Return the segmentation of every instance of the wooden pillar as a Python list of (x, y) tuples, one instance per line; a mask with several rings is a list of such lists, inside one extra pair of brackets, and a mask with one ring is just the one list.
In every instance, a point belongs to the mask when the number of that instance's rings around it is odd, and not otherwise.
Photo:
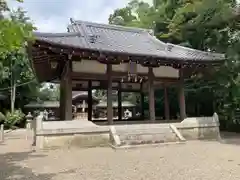
[(68, 120), (72, 120), (72, 114), (73, 116), (72, 111), (72, 76), (71, 78), (72, 70), (72, 62), (70, 58), (66, 64), (66, 68), (65, 81), (65, 104), (66, 102), (65, 107), (65, 119)]
[(149, 99), (149, 109), (150, 121), (154, 122), (156, 118), (155, 117), (155, 104), (154, 89), (154, 77), (153, 68), (151, 67), (149, 67), (148, 76), (148, 83)]
[(92, 100), (92, 82), (90, 79), (88, 82), (88, 120), (91, 121), (92, 121), (92, 103), (93, 105)]
[(107, 117), (108, 123), (109, 125), (113, 124), (113, 111), (112, 96), (112, 66), (111, 64), (107, 64)]
[(183, 69), (179, 69), (179, 80), (180, 78), (179, 85), (179, 101), (180, 115), (180, 119), (182, 120), (186, 118), (186, 107), (185, 100), (184, 85), (184, 80), (183, 73)]
[(167, 88), (164, 84), (164, 105), (165, 109), (164, 107), (165, 113), (165, 119), (168, 120), (170, 119), (170, 116), (169, 103), (167, 89)]
[(121, 87), (122, 89), (121, 85), (121, 82), (119, 82), (118, 87), (118, 120), (122, 120), (122, 94)]
[(60, 85), (60, 120), (72, 120), (72, 80), (71, 78), (72, 66), (70, 58), (66, 63), (62, 73)]
[(141, 105), (141, 119), (145, 120), (144, 119), (145, 115), (144, 114), (144, 94), (143, 89), (143, 85), (141, 82), (141, 90), (140, 95), (140, 99), (141, 103), (140, 101)]
[(60, 82), (60, 107), (59, 112), (60, 110), (59, 114), (60, 112), (60, 120), (65, 120), (65, 81), (63, 76), (62, 75)]

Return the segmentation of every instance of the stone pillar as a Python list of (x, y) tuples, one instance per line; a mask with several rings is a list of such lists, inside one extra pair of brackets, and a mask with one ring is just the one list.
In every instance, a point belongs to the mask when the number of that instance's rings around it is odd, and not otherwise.
[(141, 82), (141, 90), (140, 95), (140, 99), (141, 103), (140, 101), (141, 105), (141, 119), (145, 120), (144, 119), (145, 115), (144, 114), (144, 94), (143, 89), (143, 85)]
[(36, 132), (41, 132), (43, 129), (43, 120), (44, 116), (43, 112), (39, 112), (41, 113), (36, 117), (36, 122), (34, 123), (37, 123), (33, 125), (35, 126), (34, 129), (34, 136), (33, 145), (38, 147), (38, 148), (42, 149), (44, 145), (44, 136), (42, 135), (40, 135)]
[(82, 113), (85, 113), (86, 104), (85, 100), (83, 100), (82, 105)]
[(121, 84), (119, 81), (118, 88), (118, 120), (122, 120), (122, 94), (121, 90), (122, 86), (121, 88)]
[(113, 124), (113, 111), (112, 96), (112, 66), (111, 64), (107, 64), (107, 117), (108, 123), (109, 125)]
[(4, 142), (4, 124), (1, 124), (0, 127), (0, 142)]
[(29, 140), (32, 134), (32, 130), (31, 132), (32, 127), (33, 115), (32, 117), (31, 113), (30, 111), (26, 117), (26, 140)]
[(153, 68), (151, 67), (149, 67), (148, 76), (148, 83), (149, 99), (149, 110), (150, 120), (151, 122), (155, 122), (156, 118), (155, 117), (155, 103), (154, 88), (154, 77)]
[(91, 121), (92, 121), (92, 82), (90, 79), (88, 82), (88, 120)]
[(33, 119), (32, 125), (33, 133), (33, 139), (32, 146), (36, 146), (37, 136), (37, 117), (36, 117), (34, 118)]
[(165, 113), (165, 119), (168, 120), (170, 119), (170, 116), (169, 103), (168, 97), (167, 88), (168, 87), (164, 86), (164, 105), (165, 109), (164, 107)]
[(180, 115), (180, 119), (182, 120), (186, 118), (186, 107), (185, 100), (184, 85), (184, 80), (183, 73), (183, 69), (179, 69), (179, 80), (180, 78), (179, 83), (179, 101)]
[(36, 121), (36, 129), (38, 130), (42, 130), (43, 128), (43, 123), (44, 113), (43, 112), (39, 112), (41, 113), (37, 116)]

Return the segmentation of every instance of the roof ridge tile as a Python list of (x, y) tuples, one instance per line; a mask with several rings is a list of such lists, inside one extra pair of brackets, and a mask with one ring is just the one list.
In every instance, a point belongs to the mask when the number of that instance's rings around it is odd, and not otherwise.
[(35, 32), (32, 34), (38, 37), (70, 37), (75, 36), (82, 37), (82, 35), (78, 32), (69, 32), (57, 33), (53, 33), (39, 32)]
[(152, 30), (150, 29), (139, 28), (135, 27), (123, 26), (111, 24), (99, 23), (92, 22), (79, 20), (73, 20), (72, 18), (71, 23), (73, 25), (79, 25), (84, 24), (82, 25), (96, 27), (107, 29), (112, 29), (122, 31), (137, 32), (139, 33), (144, 32), (148, 32), (148, 33)]

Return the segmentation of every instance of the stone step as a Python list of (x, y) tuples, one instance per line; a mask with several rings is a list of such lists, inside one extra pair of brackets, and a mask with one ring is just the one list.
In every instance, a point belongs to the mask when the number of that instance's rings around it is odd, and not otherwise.
[(153, 126), (152, 124), (150, 125), (137, 125), (123, 126), (115, 127), (117, 132), (117, 134), (132, 134), (130, 133), (137, 134), (147, 134), (151, 133), (152, 134), (159, 133), (163, 133), (172, 132), (171, 127), (170, 129), (168, 124), (168, 126)]
[(130, 134), (132, 135), (127, 134), (121, 135), (119, 136), (121, 141), (121, 145), (125, 145), (142, 144), (151, 144), (158, 143), (173, 142), (178, 141), (178, 140), (177, 136), (173, 133), (172, 133), (168, 132), (170, 133), (166, 133), (150, 134), (140, 134), (136, 135)]
[(115, 135), (119, 136), (120, 142), (120, 146), (126, 145), (130, 145), (151, 144), (162, 143), (171, 142), (175, 142), (180, 141), (178, 137), (172, 129), (169, 124), (142, 124), (140, 125), (134, 125), (116, 126), (114, 127), (115, 131)]
[(140, 124), (136, 125), (130, 125), (112, 126), (110, 130), (111, 141), (115, 147), (121, 147), (131, 145), (131, 146), (138, 145), (150, 144), (154, 144), (165, 143), (163, 144), (174, 142), (182, 142), (181, 137), (180, 139), (181, 134), (176, 129), (174, 125), (170, 124)]
[(132, 140), (133, 139), (140, 139), (144, 138), (149, 139), (156, 138), (156, 139), (160, 138), (164, 138), (168, 137), (170, 138), (174, 137), (175, 139), (176, 135), (174, 133), (170, 132), (166, 133), (159, 133), (151, 134), (153, 133), (134, 134), (135, 133), (127, 134), (121, 134), (119, 135), (120, 139)]
[(123, 129), (125, 130), (130, 129), (128, 130), (133, 129), (141, 129), (139, 128), (144, 129), (150, 129), (165, 128), (169, 128), (169, 124), (132, 124), (130, 125), (116, 125), (115, 128), (119, 130), (123, 130)]
[(161, 134), (168, 133), (172, 133), (172, 131), (169, 127), (167, 128), (155, 128), (145, 129), (141, 128), (137, 129), (120, 129), (122, 130), (116, 129), (117, 130), (117, 134), (150, 134), (163, 133)]

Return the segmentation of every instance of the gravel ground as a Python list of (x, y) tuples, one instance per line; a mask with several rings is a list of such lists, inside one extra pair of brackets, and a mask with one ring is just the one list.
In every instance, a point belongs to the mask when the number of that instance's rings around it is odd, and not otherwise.
[(240, 180), (240, 140), (236, 139), (222, 143), (211, 141), (195, 141), (184, 144), (164, 146), (148, 148), (142, 148), (127, 150), (119, 150), (115, 151), (109, 148), (71, 149), (66, 149), (36, 152), (32, 152), (29, 141), (25, 140), (23, 132), (8, 134), (5, 143), (0, 144), (0, 180), (129, 180), (127, 179), (136, 180), (205, 180)]

